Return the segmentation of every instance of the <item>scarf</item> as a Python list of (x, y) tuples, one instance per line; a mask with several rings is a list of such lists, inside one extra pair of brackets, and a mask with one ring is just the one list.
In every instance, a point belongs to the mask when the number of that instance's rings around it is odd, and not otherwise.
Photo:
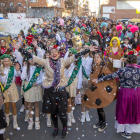
[(60, 59), (57, 60), (49, 59), (50, 61), (50, 66), (53, 70), (54, 74), (54, 80), (52, 86), (53, 87), (55, 88), (59, 85), (60, 81), (60, 72), (61, 64)]
[(134, 64), (130, 65), (132, 64), (127, 64), (126, 67), (129, 66), (135, 67), (136, 68), (140, 68), (140, 65)]
[(1, 47), (1, 53), (4, 54), (6, 53), (7, 49), (3, 47)]

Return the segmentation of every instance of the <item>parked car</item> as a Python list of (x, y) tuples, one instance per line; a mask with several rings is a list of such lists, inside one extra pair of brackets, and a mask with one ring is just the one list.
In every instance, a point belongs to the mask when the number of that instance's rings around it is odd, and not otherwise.
[(123, 19), (119, 19), (118, 18), (117, 23), (120, 22), (118, 21), (125, 22), (127, 25), (130, 20), (129, 18), (121, 18)]
[(115, 21), (106, 17), (102, 17), (100, 18), (98, 18), (98, 22), (100, 19), (103, 20), (108, 20), (112, 22)]

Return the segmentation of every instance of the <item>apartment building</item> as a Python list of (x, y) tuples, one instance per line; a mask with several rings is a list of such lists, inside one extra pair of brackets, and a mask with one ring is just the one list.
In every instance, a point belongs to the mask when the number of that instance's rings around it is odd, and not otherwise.
[(9, 13), (26, 13), (26, 1), (12, 0), (0, 0), (0, 13), (6, 14)]
[(109, 0), (108, 3), (109, 4), (105, 4), (101, 5), (101, 16), (103, 17), (107, 17), (114, 20), (125, 18), (140, 18), (140, 15), (138, 14), (136, 14), (136, 9), (139, 9), (140, 4), (140, 0)]

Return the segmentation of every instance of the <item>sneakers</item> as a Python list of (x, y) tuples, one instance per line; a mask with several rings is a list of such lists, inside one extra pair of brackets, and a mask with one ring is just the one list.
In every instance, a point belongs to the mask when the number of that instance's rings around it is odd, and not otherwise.
[(71, 121), (71, 115), (72, 114), (68, 113), (68, 119), (67, 126), (70, 126), (68, 127), (72, 126)]
[(101, 132), (105, 130), (107, 126), (106, 123), (107, 122), (103, 122), (98, 129), (99, 132)]
[(51, 114), (47, 115), (47, 127), (49, 127), (50, 129), (51, 125), (51, 120), (50, 115)]
[(13, 121), (13, 129), (17, 129), (18, 127), (17, 121)]
[(33, 121), (29, 121), (28, 130), (32, 130), (33, 128), (34, 121), (33, 123)]
[(131, 134), (129, 133), (124, 132), (120, 134), (123, 136), (122, 137), (126, 138), (127, 139), (131, 139)]
[(24, 121), (27, 122), (29, 121), (29, 113), (27, 113), (26, 112)]
[(71, 123), (75, 123), (76, 122), (74, 118), (73, 111), (71, 111)]
[(85, 117), (87, 122), (91, 121), (90, 120), (89, 113), (89, 111), (86, 111), (86, 113)]
[(62, 137), (63, 139), (67, 138), (68, 133), (67, 130), (68, 129), (63, 129), (62, 132)]
[(40, 123), (41, 122), (37, 121), (35, 123), (35, 129), (38, 130), (40, 129)]
[(58, 136), (59, 129), (54, 129), (53, 134), (52, 132), (52, 137), (55, 138)]
[(24, 112), (25, 108), (23, 104), (20, 110), (21, 113)]
[(102, 122), (103, 121), (99, 121), (97, 124), (93, 125), (93, 128), (99, 128), (101, 126)]
[(82, 123), (85, 122), (85, 112), (82, 112), (81, 121)]

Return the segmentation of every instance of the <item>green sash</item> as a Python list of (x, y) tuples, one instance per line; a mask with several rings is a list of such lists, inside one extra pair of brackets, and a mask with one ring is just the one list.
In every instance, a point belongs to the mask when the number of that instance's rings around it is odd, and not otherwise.
[(10, 67), (10, 70), (8, 74), (8, 77), (6, 86), (4, 88), (3, 92), (7, 90), (11, 85), (13, 80), (14, 74), (14, 67)]
[(82, 74), (88, 79), (89, 78), (86, 74), (85, 69), (82, 65)]
[(79, 70), (82, 63), (81, 58), (79, 58), (78, 61), (78, 66), (75, 66), (75, 67), (69, 80), (67, 86), (68, 86), (73, 82), (77, 75)]
[[(75, 67), (69, 80), (67, 86), (71, 85), (72, 81), (73, 82), (77, 75), (81, 65), (82, 65), (82, 60), (81, 59), (80, 57), (78, 60), (78, 66), (75, 66)], [(82, 73), (87, 79), (90, 78), (86, 75), (85, 68), (82, 66)]]
[(25, 87), (25, 83), (23, 86), (23, 91), (25, 92), (29, 90), (31, 88), (32, 88), (33, 83), (35, 83), (39, 75), (41, 70), (43, 69), (41, 68), (39, 68), (37, 67), (34, 72), (31, 79), (30, 80), (26, 88)]

